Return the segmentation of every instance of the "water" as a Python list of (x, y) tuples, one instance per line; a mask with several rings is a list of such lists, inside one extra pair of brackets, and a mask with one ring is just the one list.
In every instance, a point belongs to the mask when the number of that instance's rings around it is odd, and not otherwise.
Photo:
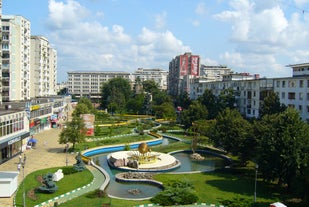
[(199, 152), (199, 154), (203, 156), (206, 159), (202, 160), (192, 160), (189, 156), (193, 153), (191, 152), (178, 152), (174, 154), (172, 154), (172, 155), (181, 162), (181, 166), (173, 171), (174, 172), (182, 172), (207, 171), (213, 171), (216, 169), (225, 167), (226, 163), (226, 161), (219, 157), (214, 156), (206, 153), (207, 152)]
[[(162, 189), (156, 186), (150, 184), (138, 183), (120, 183), (115, 181), (115, 174), (120, 172), (124, 172), (114, 169), (110, 169), (110, 168), (107, 162), (107, 155), (110, 153), (106, 153), (95, 157), (93, 157), (93, 161), (100, 166), (106, 170), (109, 174), (111, 179), (106, 191), (109, 195), (125, 199), (140, 199), (152, 197), (162, 190)], [(205, 152), (200, 152), (198, 153), (205, 157), (205, 160), (193, 160), (189, 157), (192, 152), (179, 152), (172, 154), (172, 155), (181, 162), (181, 166), (170, 172), (171, 173), (175, 172), (175, 173), (199, 171), (212, 171), (219, 168), (223, 168), (227, 163), (224, 159), (208, 154)], [(139, 194), (132, 194), (128, 192), (133, 189), (141, 190)]]

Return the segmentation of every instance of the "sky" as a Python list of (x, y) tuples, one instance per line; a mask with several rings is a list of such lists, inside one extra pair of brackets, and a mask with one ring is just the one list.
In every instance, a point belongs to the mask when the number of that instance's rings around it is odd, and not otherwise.
[(172, 59), (187, 52), (200, 56), (200, 64), (209, 65), (224, 65), (239, 73), (246, 72), (252, 74), (260, 74), (260, 77), (292, 77), (292, 69), (286, 65), (309, 62), (309, 0), (2, 0), (2, 15), (20, 15), (31, 21), (31, 35), (42, 35), (48, 39), (51, 46), (57, 50), (58, 60), (58, 83), (67, 81), (67, 72), (78, 71), (123, 71), (132, 73), (139, 68), (160, 68), (168, 71), (169, 63)]

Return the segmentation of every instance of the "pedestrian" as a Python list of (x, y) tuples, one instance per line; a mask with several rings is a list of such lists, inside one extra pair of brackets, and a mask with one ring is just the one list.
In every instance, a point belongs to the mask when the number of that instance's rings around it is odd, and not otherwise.
[(26, 154), (24, 154), (24, 165), (26, 162)]
[(18, 171), (20, 172), (21, 165), (20, 162), (17, 166)]
[(20, 153), (19, 158), (19, 163), (23, 162), (22, 161), (22, 157)]

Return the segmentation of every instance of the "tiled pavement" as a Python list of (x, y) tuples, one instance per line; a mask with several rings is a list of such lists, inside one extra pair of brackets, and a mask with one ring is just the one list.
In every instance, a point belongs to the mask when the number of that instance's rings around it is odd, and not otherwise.
[[(65, 144), (59, 144), (58, 140), (61, 129), (55, 128), (45, 130), (33, 136), (38, 140), (35, 149), (27, 150), (21, 154), (26, 154), (26, 164), (24, 170), (25, 176), (34, 171), (47, 168), (56, 167), (62, 167), (66, 165), (66, 158), (67, 156), (69, 166), (76, 163), (75, 154), (68, 154), (64, 153)], [(0, 171), (17, 171), (17, 165), (19, 161), (19, 157), (17, 156), (12, 159), (0, 165)], [(0, 207), (12, 207), (14, 195), (9, 198), (0, 198)], [(101, 176), (102, 182), (95, 182), (95, 185), (91, 185), (91, 189), (95, 187), (100, 186), (104, 180), (103, 174)], [(90, 189), (89, 188), (81, 190), (79, 193), (74, 193), (69, 196), (77, 196), (81, 194)], [(89, 169), (97, 175), (100, 176), (99, 171), (92, 167)], [(19, 184), (22, 180), (22, 173), (20, 173), (18, 179)]]

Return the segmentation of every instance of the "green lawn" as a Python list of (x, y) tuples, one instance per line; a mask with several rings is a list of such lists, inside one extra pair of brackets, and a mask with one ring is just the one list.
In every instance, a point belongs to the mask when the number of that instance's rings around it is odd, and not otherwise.
[[(222, 172), (197, 173), (193, 174), (159, 174), (155, 175), (155, 179), (165, 183), (171, 180), (179, 180), (186, 181), (193, 184), (198, 195), (200, 203), (215, 204), (223, 204), (225, 200), (231, 200), (239, 198), (249, 200), (247, 201), (252, 202), (254, 198), (254, 169), (245, 173), (246, 175), (233, 172), (229, 172), (229, 170)], [(85, 206), (100, 206), (104, 203), (108, 203), (111, 207), (128, 206), (134, 206), (152, 203), (148, 200), (138, 201), (132, 201), (108, 198), (107, 197), (101, 198), (90, 196), (88, 194), (59, 205), (62, 207)], [(275, 186), (265, 183), (258, 179), (257, 186), (257, 206), (269, 206), (269, 204), (280, 200), (278, 191)]]
[[(64, 175), (64, 178), (57, 182), (58, 190), (52, 194), (36, 193), (35, 196), (29, 196), (30, 192), (36, 188), (40, 187), (41, 183), (38, 181), (38, 177), (44, 175), (48, 173), (54, 173), (59, 169), (63, 169), (66, 167), (55, 167), (57, 168), (52, 168), (36, 171), (32, 173), (25, 177), (26, 206), (34, 206), (55, 197), (71, 191), (78, 188), (88, 184), (93, 180), (93, 176), (91, 172), (87, 169), (83, 171), (68, 175)], [(23, 184), (21, 184), (17, 192), (16, 197), (16, 206), (21, 207), (23, 204)]]

